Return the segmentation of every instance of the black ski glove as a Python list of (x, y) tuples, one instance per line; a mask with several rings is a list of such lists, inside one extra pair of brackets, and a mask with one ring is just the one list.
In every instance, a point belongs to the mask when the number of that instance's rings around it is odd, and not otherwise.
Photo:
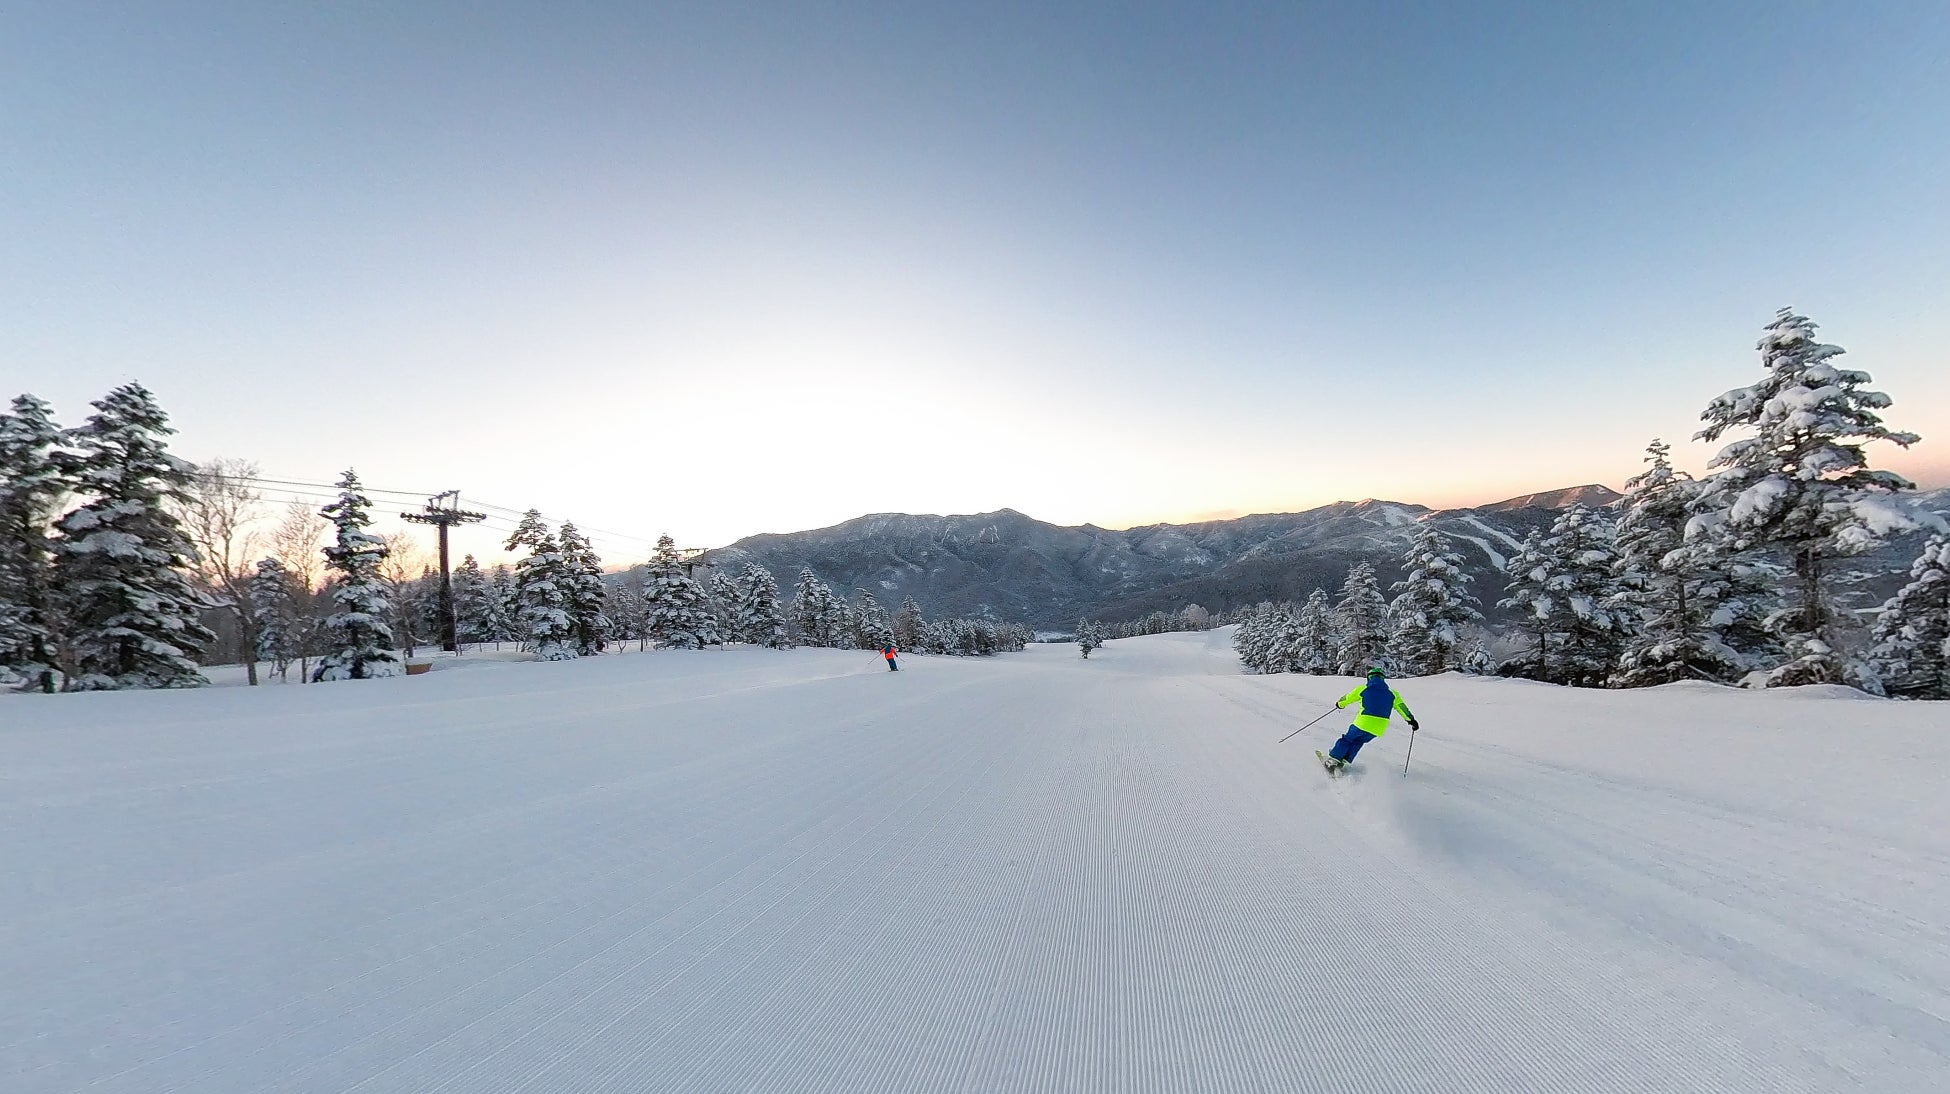
[(1410, 718), (1409, 723), (1411, 728), (1411, 732), (1415, 732), (1419, 731), (1419, 722)]

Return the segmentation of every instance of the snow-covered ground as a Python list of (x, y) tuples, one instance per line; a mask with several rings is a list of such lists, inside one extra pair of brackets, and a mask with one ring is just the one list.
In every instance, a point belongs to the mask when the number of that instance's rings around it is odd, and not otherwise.
[(1404, 778), (1402, 727), (1368, 750), (1353, 777), (1329, 782), (1312, 759), (1339, 720), (1275, 745), (1347, 685), (1304, 677), (1243, 677), (1219, 633), (1118, 640), (1084, 662), (1066, 645), (986, 661), (917, 657), (889, 675), (872, 654), (743, 651), (633, 655), (550, 665), (467, 658), (421, 677), (322, 686), (0, 698), (0, 1090), (26, 1092), (864, 1090), (1944, 1091), (1950, 1082), (1950, 708), (1690, 686), (1612, 694), (1452, 676), (1402, 685), (1426, 725)]

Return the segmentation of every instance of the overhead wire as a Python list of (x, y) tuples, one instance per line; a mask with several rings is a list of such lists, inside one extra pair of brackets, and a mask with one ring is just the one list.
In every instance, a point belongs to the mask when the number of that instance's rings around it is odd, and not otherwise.
[[(337, 484), (263, 476), (229, 475), (219, 477), (192, 471), (193, 477), (209, 480), (220, 477), (249, 486), (263, 494), (279, 496), (266, 499), (283, 502), (337, 499), (340, 489)], [(526, 511), (463, 496), (459, 502), (470, 508), (489, 511), (481, 524), (491, 530), (512, 533), (526, 516)], [(618, 554), (627, 554), (641, 550), (630, 544), (654, 545), (657, 541), (650, 538), (577, 524), (578, 530), (593, 540), (600, 539), (615, 547)], [(373, 486), (361, 483), (358, 489), (366, 495), (388, 495), (378, 500), (388, 504), (408, 504), (394, 498), (428, 499), (437, 496), (442, 492), (409, 490)]]

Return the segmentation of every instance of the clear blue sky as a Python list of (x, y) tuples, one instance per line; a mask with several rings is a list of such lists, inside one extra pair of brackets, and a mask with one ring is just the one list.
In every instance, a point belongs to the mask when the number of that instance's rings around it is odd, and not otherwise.
[(620, 531), (705, 545), (880, 511), (962, 512), (1011, 506), (1048, 520), (1116, 525), (1379, 496), (1444, 505), (1632, 474), (1650, 437), (1685, 440), (1709, 397), (1758, 375), (1753, 342), (1777, 306), (1806, 312), (1897, 400), (1888, 420), (1927, 439), (1876, 459), (1935, 485), (1950, 480), (1950, 4), (1287, 4), (866, 6), (862, 5), (470, 4), (14, 4), (0, 21), (0, 390), (35, 390), (75, 422), (108, 386), (140, 377), (175, 415), (184, 456), (245, 455), (280, 477), (324, 480), (350, 464), (380, 486), (447, 488)]

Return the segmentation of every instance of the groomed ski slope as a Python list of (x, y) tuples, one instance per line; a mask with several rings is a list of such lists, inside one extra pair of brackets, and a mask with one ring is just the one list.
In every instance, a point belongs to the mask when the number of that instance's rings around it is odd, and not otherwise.
[(1313, 760), (1339, 720), (1275, 745), (1349, 682), (1241, 675), (1220, 632), (1116, 641), (1085, 663), (1068, 644), (985, 661), (914, 657), (894, 676), (871, 654), (751, 651), (633, 654), (549, 666), (463, 658), (425, 677), (307, 687), (0, 699), (0, 1089), (12, 1092), (444, 1091), (465, 1094), (660, 1090), (1943, 1091), (1950, 1082), (1950, 710), (1807, 693), (1747, 694), (1695, 685), (1615, 694), (1453, 676), (1401, 685), (1426, 726), (1404, 779), (1405, 727), (1370, 748), (1352, 777), (1330, 783)]

